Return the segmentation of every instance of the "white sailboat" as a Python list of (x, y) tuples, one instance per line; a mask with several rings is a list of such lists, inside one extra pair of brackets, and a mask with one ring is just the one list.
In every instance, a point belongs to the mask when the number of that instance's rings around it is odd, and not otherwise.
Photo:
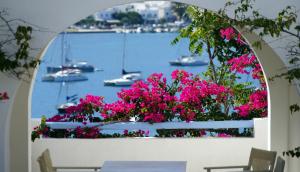
[(80, 61), (76, 62), (68, 61), (69, 62), (63, 65), (54, 67), (52, 66), (47, 66), (47, 73), (55, 73), (62, 70), (67, 69), (76, 69), (80, 70), (80, 71), (85, 73), (88, 72), (93, 72), (95, 71), (95, 67), (89, 64), (87, 63), (89, 62), (84, 61)]
[[(55, 73), (62, 70), (69, 69), (77, 69), (84, 73), (89, 72), (93, 72), (95, 71), (95, 67), (92, 65), (88, 64), (88, 62), (86, 61), (74, 61), (70, 59), (69, 59), (67, 55), (70, 55), (70, 52), (67, 51), (70, 51), (70, 46), (68, 43), (67, 46), (68, 47), (64, 47), (66, 45), (65, 40), (66, 32), (62, 33), (62, 61), (60, 66), (47, 66), (47, 73)], [(65, 48), (66, 48), (66, 52), (65, 49)]]
[(42, 77), (42, 81), (45, 82), (70, 82), (81, 81), (85, 81), (89, 79), (84, 75), (82, 74), (80, 70), (76, 69), (67, 69), (65, 70), (64, 70), (57, 72), (53, 74), (46, 74), (46, 75)]
[[(80, 69), (72, 68), (66, 68), (62, 67), (63, 65), (58, 69), (62, 69), (53, 73), (47, 74), (42, 77), (42, 81), (45, 82), (67, 82), (84, 81), (89, 79), (84, 75), (82, 74)], [(67, 59), (65, 51), (65, 46), (64, 48), (65, 42), (65, 33), (63, 33), (62, 41), (61, 46), (62, 44), (61, 59), (61, 63), (63, 64), (65, 59)]]
[(168, 62), (171, 64), (169, 65), (176, 66), (203, 66), (208, 64), (207, 62), (203, 61), (195, 56), (196, 55), (193, 55), (189, 56), (182, 56), (179, 58), (175, 60)]
[(105, 86), (128, 86), (132, 85), (135, 81), (142, 80), (142, 76), (141, 71), (126, 71), (125, 68), (125, 58), (126, 40), (126, 35), (124, 32), (123, 54), (122, 59), (122, 76), (119, 78), (114, 79), (106, 80), (103, 81)]

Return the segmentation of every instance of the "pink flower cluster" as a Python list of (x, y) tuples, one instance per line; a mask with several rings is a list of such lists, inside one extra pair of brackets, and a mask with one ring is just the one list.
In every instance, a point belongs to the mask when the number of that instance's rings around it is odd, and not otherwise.
[[(266, 87), (265, 82), (263, 75), (263, 72), (261, 66), (257, 60), (256, 56), (251, 53), (249, 54), (245, 54), (239, 57), (232, 58), (232, 59), (228, 61), (229, 66), (230, 64), (230, 69), (232, 72), (236, 72), (235, 71), (242, 74), (250, 74), (250, 71), (252, 74), (252, 78), (254, 79), (258, 79), (260, 82), (262, 87), (264, 88)], [(249, 71), (246, 70), (248, 69)]]
[(143, 131), (145, 130), (130, 131), (126, 129), (126, 130), (123, 131), (123, 135), (126, 137), (149, 137), (150, 132), (149, 130)]
[(182, 70), (175, 70), (172, 73), (173, 84), (168, 85), (165, 77), (161, 74), (156, 73), (150, 76), (147, 80), (148, 82), (139, 81), (132, 85), (131, 89), (124, 89), (118, 93), (119, 100), (111, 104), (106, 104), (102, 113), (102, 117), (117, 120), (128, 120), (132, 117), (136, 118), (139, 121), (154, 123), (168, 121), (175, 119), (175, 114), (179, 114), (181, 119), (188, 122), (194, 120), (197, 115), (201, 114), (205, 111), (207, 111), (207, 106), (204, 107), (203, 104), (206, 105), (210, 102), (213, 102), (221, 104), (225, 102), (232, 93), (230, 89), (219, 85), (202, 80), (198, 77), (195, 77), (191, 74)]
[(0, 91), (0, 100), (8, 100), (9, 98), (9, 97), (7, 93), (8, 92), (3, 92), (2, 94)]
[[(160, 73), (153, 73), (147, 80), (147, 82), (143, 81), (135, 82), (130, 89), (122, 89), (118, 94), (119, 100), (112, 103), (104, 103), (103, 97), (88, 95), (83, 99), (80, 99), (80, 103), (76, 106), (68, 107), (66, 115), (57, 115), (47, 120), (50, 121), (71, 121), (75, 119), (77, 121), (86, 122), (93, 115), (97, 114), (101, 116), (104, 121), (128, 121), (133, 118), (137, 121), (156, 123), (168, 121), (171, 121), (177, 118), (187, 122), (199, 119), (211, 110), (211, 107), (217, 108), (216, 111), (222, 111), (229, 99), (234, 97), (233, 92), (231, 89), (221, 85), (201, 79), (199, 76), (195, 76), (183, 70), (176, 70), (172, 72), (172, 84), (167, 84), (166, 78)], [(266, 93), (257, 91), (249, 97), (249, 103), (235, 108), (241, 116), (247, 116), (250, 110), (255, 109), (266, 109)], [(250, 57), (255, 59), (255, 56)]]
[(42, 135), (46, 136), (48, 131), (49, 131), (49, 128), (47, 127), (42, 127), (42, 128), (38, 126), (37, 126), (32, 129), (35, 131), (36, 131), (37, 135)]
[[(263, 87), (265, 87), (265, 82), (263, 76), (263, 72), (261, 67), (254, 54), (252, 53), (248, 54), (245, 54), (239, 57), (235, 57), (231, 59), (227, 62), (230, 66), (230, 70), (233, 71), (235, 71), (242, 74), (250, 74), (250, 71), (245, 70), (250, 67), (251, 69), (253, 79), (259, 79)], [(222, 37), (227, 40), (235, 39), (237, 43), (241, 45), (246, 44), (242, 37), (240, 33), (237, 33), (234, 28), (230, 27), (222, 29), (220, 31), (221, 38)]]
[[(72, 106), (66, 109), (66, 113), (67, 112), (65, 117), (69, 118), (71, 117), (76, 119), (80, 119), (84, 121), (86, 121), (88, 116), (86, 115), (92, 115), (96, 112), (101, 112), (102, 110), (103, 105), (104, 107), (103, 97), (99, 96), (88, 95), (84, 98), (85, 99), (81, 98), (79, 104), (75, 106)], [(55, 118), (58, 119), (59, 117)], [(61, 118), (63, 118), (62, 116)]]
[(235, 28), (229, 27), (227, 28), (221, 29), (220, 32), (221, 36), (227, 40), (229, 40), (235, 37), (236, 33), (234, 29)]
[(239, 57), (232, 58), (232, 59), (228, 61), (228, 63), (230, 66), (230, 70), (232, 71), (236, 71), (243, 74), (247, 74), (251, 73), (247, 71), (246, 68), (252, 66), (254, 62), (255, 64), (256, 58), (254, 55), (250, 54), (245, 54)]
[(262, 87), (265, 88), (266, 86), (265, 80), (264, 78), (262, 69), (260, 64), (259, 63), (255, 63), (257, 64), (254, 64), (254, 66), (252, 70), (252, 78), (254, 79), (258, 79), (260, 82)]
[(209, 82), (205, 80), (201, 80), (200, 78), (196, 77), (197, 78), (189, 79), (185, 79), (184, 83), (182, 83), (183, 86), (181, 94), (180, 93), (179, 103), (176, 107), (177, 111), (181, 116), (181, 118), (187, 121), (193, 121), (196, 116), (196, 114), (200, 114), (206, 111), (206, 105), (208, 105), (214, 103), (222, 104), (223, 103), (232, 95), (232, 91), (224, 86), (216, 84), (216, 83)]
[(187, 82), (189, 77), (193, 75), (183, 70), (179, 70), (177, 69), (173, 71), (171, 75), (172, 79), (174, 80), (178, 80), (182, 82), (182, 83), (186, 83)]
[(58, 115), (55, 115), (51, 117), (46, 120), (48, 122), (67, 122), (68, 120), (68, 115), (62, 115), (56, 114)]
[(176, 97), (168, 92), (168, 87), (166, 81), (162, 74), (155, 73), (150, 76), (147, 80), (149, 82), (139, 81), (134, 83), (130, 89), (124, 89), (117, 94), (120, 100), (111, 104), (107, 104), (104, 109), (105, 109), (102, 115), (104, 117), (110, 117), (114, 118), (118, 115), (118, 119), (122, 119), (127, 120), (131, 117), (136, 117), (140, 121), (148, 122), (152, 123), (157, 122), (162, 122), (168, 120), (167, 113), (172, 114), (172, 105), (176, 103)]
[(217, 136), (218, 137), (224, 138), (233, 137), (229, 134), (223, 133), (218, 133)]
[(222, 29), (221, 28), (220, 33), (221, 37), (228, 41), (234, 39), (236, 39), (236, 42), (241, 45), (246, 44), (244, 40), (242, 38), (241, 34), (236, 32), (234, 28), (233, 27), (230, 27)]
[(85, 127), (77, 127), (75, 130), (75, 134), (76, 136), (74, 137), (79, 138), (97, 138), (99, 136), (100, 132), (99, 128), (97, 127), (89, 127), (91, 128)]
[(240, 116), (245, 117), (247, 117), (251, 111), (255, 110), (260, 112), (262, 117), (266, 117), (267, 115), (267, 104), (268, 106), (267, 99), (267, 91), (265, 90), (258, 90), (256, 91), (250, 95), (248, 103), (235, 108), (235, 110), (237, 110)]

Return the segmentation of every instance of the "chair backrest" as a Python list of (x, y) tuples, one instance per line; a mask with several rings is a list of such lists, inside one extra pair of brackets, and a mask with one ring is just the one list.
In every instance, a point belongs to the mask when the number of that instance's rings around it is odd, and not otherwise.
[(39, 156), (37, 160), (40, 166), (40, 168), (41, 172), (53, 172), (57, 171), (53, 168), (51, 159), (49, 150), (47, 149), (41, 154), (43, 155)]
[(259, 171), (268, 171), (272, 172), (273, 171), (275, 162), (276, 156), (277, 153), (274, 151), (269, 151), (260, 149), (252, 148), (250, 155), (249, 162), (248, 164), (249, 168), (248, 170)]
[(285, 160), (281, 157), (280, 156), (277, 158), (276, 165), (274, 171), (275, 172), (284, 172)]

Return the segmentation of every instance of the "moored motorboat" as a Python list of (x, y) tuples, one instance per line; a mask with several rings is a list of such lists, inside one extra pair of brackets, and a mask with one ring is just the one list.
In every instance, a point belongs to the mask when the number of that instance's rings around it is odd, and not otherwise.
[(64, 65), (56, 67), (50, 66), (47, 67), (47, 73), (54, 73), (58, 72), (62, 70), (71, 69), (76, 69), (80, 70), (80, 71), (85, 73), (88, 72), (93, 72), (95, 71), (95, 67), (93, 65), (89, 65), (86, 61), (78, 61), (80, 62), (72, 63), (68, 63)]
[(124, 75), (120, 78), (109, 80), (104, 80), (104, 85), (107, 86), (128, 86), (132, 85), (135, 81), (142, 80), (142, 77), (140, 73), (129, 73), (131, 74), (126, 74)]
[(168, 62), (171, 64), (169, 65), (178, 66), (203, 66), (209, 64), (206, 62), (201, 60), (194, 56), (181, 56), (181, 57), (175, 60)]
[(48, 74), (43, 77), (42, 76), (42, 81), (47, 82), (67, 82), (84, 81), (89, 79), (86, 76), (82, 75), (81, 71), (77, 69), (65, 69), (67, 70), (62, 70), (57, 72), (53, 74)]
[(76, 106), (76, 104), (72, 102), (68, 102), (63, 104), (62, 104), (58, 106), (57, 105), (57, 110), (59, 114), (63, 114), (67, 113), (67, 109), (72, 106)]

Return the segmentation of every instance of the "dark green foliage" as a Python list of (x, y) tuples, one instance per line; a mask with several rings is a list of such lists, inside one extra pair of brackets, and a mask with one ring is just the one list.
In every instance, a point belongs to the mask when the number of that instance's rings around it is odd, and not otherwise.
[[(239, 44), (235, 39), (230, 40), (226, 40), (220, 35), (220, 30), (231, 26), (230, 20), (225, 17), (208, 10), (193, 6), (188, 6), (186, 13), (192, 22), (186, 27), (180, 30), (179, 36), (175, 38), (172, 42), (172, 44), (176, 44), (183, 38), (189, 38), (189, 49), (193, 54), (197, 54), (201, 55), (203, 51), (207, 52), (209, 59), (209, 63), (208, 70), (204, 74), (208, 79), (216, 83), (233, 89), (237, 96), (233, 99), (226, 100), (225, 107), (225, 114), (220, 114), (220, 108), (219, 104), (213, 104), (213, 102), (207, 104), (210, 113), (200, 117), (203, 119), (207, 119), (211, 118), (210, 114), (214, 115), (213, 118), (221, 118), (218, 120), (225, 120), (224, 116), (228, 116), (230, 107), (231, 109), (234, 104), (237, 104), (243, 102), (245, 103), (248, 99), (251, 92), (255, 88), (251, 88), (246, 84), (239, 84), (235, 81), (240, 78), (234, 73), (230, 72), (230, 69), (226, 62), (234, 57), (238, 57), (244, 54), (249, 54), (251, 50), (248, 44)], [(244, 97), (243, 101), (239, 99)], [(218, 61), (220, 63), (215, 63)]]
[(143, 18), (142, 17), (139, 13), (135, 12), (131, 11), (133, 12), (129, 12), (125, 13), (123, 12), (115, 13), (111, 16), (115, 19), (120, 20), (123, 24), (128, 25), (139, 24), (143, 24), (144, 22)]
[(243, 132), (241, 132), (240, 134), (239, 129), (233, 128), (229, 128), (227, 129), (157, 129), (157, 133), (159, 133), (154, 137), (161, 137), (165, 138), (172, 137), (170, 138), (179, 137), (184, 137), (188, 138), (193, 137), (208, 137), (206, 136), (218, 137), (218, 134), (225, 134), (231, 137), (253, 137), (254, 131), (253, 133), (253, 128), (245, 128)]
[(292, 150), (289, 150), (285, 152), (283, 152), (283, 156), (286, 156), (284, 155), (288, 156), (300, 158), (300, 147), (297, 147)]
[(290, 110), (291, 114), (300, 110), (300, 106), (297, 104), (292, 104), (294, 105), (290, 105)]
[[(251, 32), (252, 31), (258, 31), (260, 37), (262, 38), (265, 36), (278, 37), (283, 35), (281, 34), (285, 34), (295, 39), (286, 45), (289, 53), (286, 57), (289, 61), (290, 65), (285, 72), (280, 73), (268, 79), (273, 80), (277, 78), (283, 78), (287, 80), (291, 83), (293, 81), (300, 81), (300, 70), (299, 66), (300, 56), (300, 26), (297, 22), (297, 16), (296, 11), (293, 7), (289, 6), (280, 11), (274, 19), (269, 19), (260, 14), (260, 12), (256, 10), (253, 10), (253, 4), (254, 0), (241, 0), (236, 3), (230, 2), (226, 4), (224, 8), (219, 11), (220, 15), (228, 19), (232, 25), (249, 28)], [(290, 150), (283, 153), (285, 155), (300, 158), (300, 147), (298, 147), (293, 150)], [(234, 14), (235, 18), (230, 20), (226, 13), (226, 7), (235, 7)], [(300, 106), (297, 104), (292, 104), (289, 109), (291, 113), (295, 112), (300, 111)], [(262, 40), (254, 43), (253, 46), (260, 48)], [(290, 27), (296, 25), (293, 32)], [(246, 15), (250, 13), (253, 16)]]
[(188, 20), (188, 18), (186, 14), (186, 11), (188, 6), (187, 4), (179, 3), (172, 3), (172, 6), (171, 7), (178, 19), (181, 20), (181, 19)]
[[(253, 10), (253, 4), (256, 0), (240, 0), (234, 3), (231, 1), (227, 3), (223, 9), (219, 10), (218, 14), (228, 21), (232, 26), (238, 26), (242, 28), (246, 27), (251, 31), (258, 31), (261, 40), (255, 42), (251, 45), (258, 48), (261, 48), (262, 39), (265, 36), (278, 37), (283, 35), (281, 34), (285, 34), (296, 39), (287, 44), (287, 48), (289, 53), (286, 57), (289, 61), (290, 65), (285, 72), (280, 73), (268, 79), (273, 80), (277, 78), (283, 78), (287, 79), (290, 83), (295, 80), (298, 81), (300, 78), (299, 60), (300, 58), (300, 25), (296, 23), (297, 21), (297, 12), (293, 7), (289, 6), (285, 7), (283, 10), (279, 11), (276, 17), (272, 19), (267, 18), (261, 14), (258, 10)], [(228, 17), (227, 11), (227, 7), (234, 8), (234, 18), (232, 19)], [(290, 106), (291, 112), (295, 112), (300, 110), (300, 108), (296, 108), (295, 104)], [(295, 32), (290, 30), (292, 25), (296, 25), (294, 28)]]
[(83, 19), (76, 23), (75, 24), (75, 25), (80, 26), (86, 25), (87, 26), (92, 26), (100, 24), (99, 23), (99, 21), (96, 21), (94, 17), (92, 16), (88, 16), (87, 18)]
[(32, 31), (32, 27), (28, 26), (19, 25), (14, 32), (9, 21), (4, 17), (2, 12), (0, 15), (0, 22), (5, 24), (0, 27), (4, 30), (7, 30), (6, 37), (2, 37), (2, 40), (0, 40), (0, 72), (11, 74), (16, 77), (20, 79), (25, 75), (31, 76), (29, 70), (36, 68), (40, 61), (30, 56), (31, 49), (30, 44)]

